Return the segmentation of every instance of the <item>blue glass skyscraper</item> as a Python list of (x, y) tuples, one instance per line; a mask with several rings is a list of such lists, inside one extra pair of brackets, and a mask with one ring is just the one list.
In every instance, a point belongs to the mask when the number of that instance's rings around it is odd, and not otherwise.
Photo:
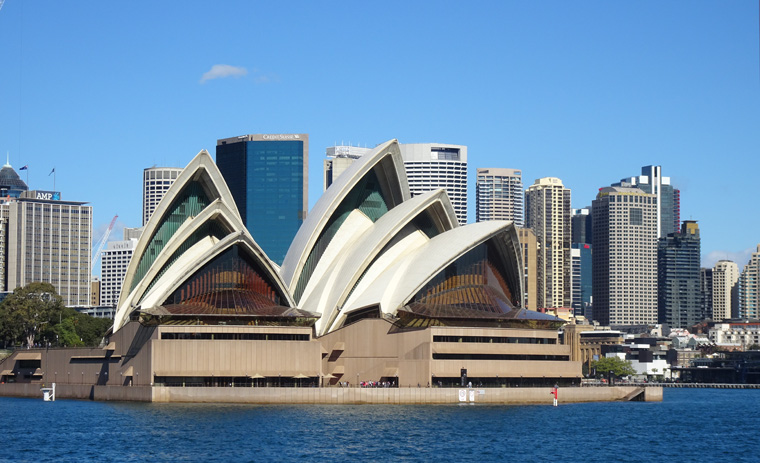
[(292, 240), (307, 214), (308, 206), (308, 134), (264, 134), (260, 135), (248, 135), (217, 140), (216, 162), (231, 192), (243, 220), (254, 239), (262, 248), (270, 259), (278, 264), (282, 263)]

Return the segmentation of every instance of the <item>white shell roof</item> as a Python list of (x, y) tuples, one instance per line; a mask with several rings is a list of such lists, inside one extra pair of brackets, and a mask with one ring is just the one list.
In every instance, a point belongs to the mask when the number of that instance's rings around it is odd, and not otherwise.
[[(406, 173), (397, 140), (394, 139), (379, 145), (370, 152), (355, 161), (338, 177), (317, 202), (302, 224), (289, 248), (280, 270), (280, 275), (292, 292), (296, 285), (301, 271), (312, 248), (331, 217), (346, 196), (359, 181), (368, 173), (376, 167), (384, 168), (385, 175), (396, 182), (389, 184), (390, 207), (401, 203), (410, 198)], [(387, 168), (387, 163), (381, 162), (388, 159), (392, 160), (392, 169)]]
[[(452, 262), (483, 242), (500, 235), (512, 246), (517, 239), (517, 233), (512, 222), (502, 221), (487, 221), (458, 227), (435, 237), (402, 260), (384, 270), (369, 288), (343, 308), (344, 315), (356, 310), (375, 305), (379, 305), (382, 312), (394, 315), (402, 307), (428, 282)], [(519, 268), (514, 270), (522, 274)]]
[(393, 240), (401, 230), (422, 213), (429, 210), (444, 232), (458, 226), (456, 215), (445, 191), (441, 189), (433, 191), (414, 197), (391, 210), (383, 216), (358, 238), (349, 243), (342, 242), (341, 256), (331, 267), (329, 272), (314, 273), (321, 276), (311, 291), (302, 298), (298, 308), (323, 315), (316, 325), (317, 334), (322, 334), (330, 326), (337, 315), (337, 311), (343, 304), (354, 286), (383, 248)]
[[(113, 332), (125, 325), (131, 312), (138, 307), (148, 286), (176, 250), (202, 225), (210, 220), (215, 220), (227, 228), (234, 241), (243, 243), (258, 260), (272, 283), (284, 295), (289, 306), (294, 307), (292, 297), (280, 278), (276, 268), (253, 239), (243, 223), (231, 194), (221, 174), (207, 150), (201, 150), (181, 173), (166, 193), (146, 225), (128, 267), (114, 321)], [(171, 237), (156, 257), (148, 270), (130, 292), (140, 260), (153, 235), (162, 223), (171, 204), (191, 180), (201, 182), (211, 201), (197, 216), (188, 218)], [(185, 255), (172, 265), (172, 270), (162, 277), (150, 290), (150, 302), (154, 303), (163, 297), (167, 297), (179, 283), (175, 281), (179, 275), (191, 275), (199, 265), (198, 259), (190, 260)], [(203, 255), (206, 261), (228, 247), (207, 240), (190, 248), (200, 259)], [(221, 241), (227, 242), (227, 237)], [(170, 279), (173, 283), (167, 284)]]

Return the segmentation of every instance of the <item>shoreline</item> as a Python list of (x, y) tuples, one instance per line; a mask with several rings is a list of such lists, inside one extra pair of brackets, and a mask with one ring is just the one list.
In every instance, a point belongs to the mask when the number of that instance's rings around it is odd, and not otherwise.
[[(134, 386), (130, 387), (86, 385), (58, 384), (56, 388), (56, 399), (78, 399), (104, 401), (128, 401), (166, 403), (206, 403), (275, 404), (342, 404), (347, 405), (370, 404), (440, 404), (473, 403), (518, 405), (541, 404), (552, 405), (551, 387), (518, 388), (293, 388), (251, 387), (242, 388), (198, 387)], [(573, 403), (627, 401), (661, 402), (663, 398), (663, 388), (659, 386), (611, 386), (607, 387), (568, 387), (559, 389), (559, 403)], [(16, 383), (0, 385), (0, 397), (22, 397), (42, 399), (41, 383)]]

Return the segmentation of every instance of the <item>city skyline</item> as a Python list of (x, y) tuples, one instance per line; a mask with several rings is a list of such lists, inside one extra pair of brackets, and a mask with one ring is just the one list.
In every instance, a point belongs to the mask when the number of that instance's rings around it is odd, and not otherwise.
[[(16, 170), (28, 164), (29, 189), (61, 191), (63, 200), (88, 201), (94, 207), (94, 241), (116, 213), (126, 227), (140, 226), (142, 170), (151, 166), (184, 167), (201, 148), (213, 151), (216, 140), (244, 133), (309, 133), (312, 153), (308, 177), (321, 179), (324, 148), (346, 141), (371, 147), (394, 136), (402, 143), (457, 143), (468, 147), (468, 222), (474, 222), (476, 169), (494, 167), (521, 169), (525, 186), (542, 177), (559, 177), (572, 192), (572, 208), (588, 207), (600, 188), (636, 173), (645, 165), (660, 165), (681, 193), (681, 220), (698, 220), (702, 237), (702, 266), (712, 266), (721, 258), (745, 265), (759, 241), (760, 218), (738, 200), (760, 166), (755, 132), (760, 124), (760, 89), (758, 85), (758, 4), (638, 3), (634, 5), (486, 4), (476, 9), (455, 3), (369, 6), (344, 3), (330, 9), (306, 3), (289, 6), (233, 2), (212, 6), (192, 2), (179, 9), (172, 5), (148, 5), (132, 8), (106, 4), (82, 5), (7, 0), (0, 14), (0, 146)], [(433, 34), (417, 22), (422, 15), (432, 24), (456, 23), (459, 34)], [(235, 29), (227, 27), (230, 16), (248, 16), (256, 27)], [(322, 195), (322, 182), (310, 183), (309, 209)], [(378, 37), (365, 31), (393, 23), (394, 34)]]

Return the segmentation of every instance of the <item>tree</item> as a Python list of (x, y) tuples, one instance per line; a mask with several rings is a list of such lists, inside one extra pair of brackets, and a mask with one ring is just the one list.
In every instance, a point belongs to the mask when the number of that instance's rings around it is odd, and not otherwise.
[(62, 299), (56, 292), (54, 286), (48, 283), (34, 282), (22, 287), (16, 288), (13, 293), (7, 296), (0, 305), (0, 328), (6, 341), (26, 343), (30, 347), (34, 345), (35, 340), (44, 329), (51, 329), (53, 324), (59, 321), (61, 313), (64, 307)]
[(592, 362), (592, 368), (595, 368), (597, 377), (603, 377), (610, 372), (616, 377), (628, 376), (636, 374), (635, 370), (634, 370), (630, 361), (621, 359), (617, 357), (604, 357), (597, 361)]
[(77, 312), (76, 310), (67, 307), (63, 309), (60, 323), (56, 324), (53, 329), (60, 345), (69, 347), (82, 346), (97, 346), (100, 342), (105, 334), (112, 324), (112, 319), (98, 318)]

